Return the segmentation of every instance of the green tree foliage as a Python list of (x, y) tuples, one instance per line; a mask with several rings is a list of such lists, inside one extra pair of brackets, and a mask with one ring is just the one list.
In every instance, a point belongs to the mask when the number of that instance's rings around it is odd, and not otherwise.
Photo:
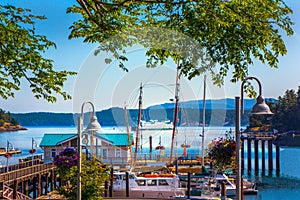
[(287, 90), (284, 95), (283, 97), (279, 97), (277, 102), (270, 105), (273, 112), (274, 112), (274, 116), (272, 118), (272, 124), (274, 128), (280, 131), (299, 130), (300, 130), (300, 87), (299, 85), (297, 93), (293, 90)]
[(1, 126), (6, 122), (11, 123), (11, 125), (19, 125), (19, 123), (17, 119), (13, 118), (10, 112), (6, 112), (5, 110), (0, 109), (0, 126)]
[[(93, 158), (89, 161), (84, 159), (81, 176), (82, 178), (82, 199), (93, 200), (102, 199), (101, 195), (103, 195), (105, 190), (104, 185), (105, 181), (109, 178), (109, 168), (104, 165), (100, 160), (95, 157), (91, 157)], [(74, 174), (73, 179), (72, 177), (73, 183), (77, 180), (77, 176), (75, 178), (75, 174)], [(76, 197), (73, 199), (76, 199), (77, 195), (76, 193), (76, 195), (72, 197)], [(77, 174), (77, 170), (73, 172)]]
[[(109, 169), (98, 159), (95, 157), (88, 161), (82, 153), (82, 162), (81, 183), (82, 199), (91, 200), (98, 200), (102, 199), (102, 195), (104, 194), (104, 187), (104, 183), (109, 177)], [(65, 150), (55, 157), (54, 163), (57, 167), (57, 171), (59, 175), (64, 181), (68, 181), (68, 184), (59, 188), (58, 189), (59, 194), (64, 195), (67, 199), (72, 200), (77, 200), (77, 184), (78, 176), (77, 178), (78, 169), (76, 164), (72, 163), (71, 159), (75, 159), (77, 163), (77, 157), (76, 153), (70, 155), (71, 150), (69, 149)], [(69, 155), (66, 157), (66, 150)]]
[(53, 60), (44, 58), (42, 54), (46, 52), (46, 50), (52, 47), (56, 48), (55, 44), (47, 39), (46, 36), (36, 34), (35, 25), (36, 20), (43, 20), (47, 18), (40, 16), (34, 16), (30, 10), (7, 5), (0, 5), (0, 85), (0, 96), (5, 99), (9, 97), (14, 97), (14, 92), (20, 89), (21, 79), (26, 79), (33, 93), (36, 98), (43, 98), (50, 102), (55, 102), (56, 98), (53, 93), (61, 95), (66, 100), (72, 97), (62, 90), (63, 84), (66, 80), (68, 75), (74, 75), (74, 72), (62, 71), (55, 71), (53, 68)]
[[(83, 37), (85, 42), (97, 43), (101, 44), (95, 54), (101, 51), (110, 51), (120, 62), (121, 69), (127, 70), (123, 62), (127, 60), (125, 48), (136, 44), (141, 45), (147, 50), (146, 56), (148, 56), (147, 67), (154, 67), (165, 62), (168, 58), (172, 58), (175, 62), (181, 60), (181, 73), (190, 79), (206, 71), (210, 71), (215, 84), (221, 85), (228, 74), (232, 70), (231, 81), (243, 80), (248, 73), (248, 67), (256, 59), (274, 68), (278, 68), (278, 56), (286, 54), (287, 51), (281, 34), (293, 35), (293, 31), (291, 27), (293, 24), (288, 16), (293, 12), (282, 0), (268, 0), (264, 1), (258, 0), (203, 0), (199, 1), (185, 0), (170, 1), (146, 0), (113, 0), (109, 1), (77, 0), (78, 4), (68, 9), (69, 13), (79, 13), (83, 18), (73, 23), (69, 38)], [(219, 67), (215, 73), (212, 63), (217, 63)], [(204, 60), (207, 53), (212, 60)], [(200, 46), (194, 47), (195, 42)], [(107, 59), (108, 64), (111, 59)]]

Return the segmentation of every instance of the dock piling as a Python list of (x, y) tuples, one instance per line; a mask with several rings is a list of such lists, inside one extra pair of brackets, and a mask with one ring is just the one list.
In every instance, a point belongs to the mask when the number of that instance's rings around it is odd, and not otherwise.
[[(259, 154), (259, 148), (261, 148), (261, 170), (263, 175), (265, 174), (266, 166), (265, 161), (266, 163), (266, 149), (265, 151), (266, 145), (266, 141), (267, 143), (268, 159), (268, 166), (269, 174), (272, 173), (273, 167), (273, 143), (275, 138), (272, 134), (272, 133), (267, 132), (259, 133), (250, 133), (244, 132), (243, 134), (242, 141), (246, 140), (247, 142), (247, 167), (248, 173), (250, 173), (252, 169), (252, 148), (254, 149), (254, 170), (256, 174), (259, 172), (260, 168), (259, 161), (260, 163)], [(277, 144), (275, 149), (276, 153), (276, 173), (279, 174), (280, 170), (280, 148)], [(242, 155), (244, 155), (244, 148), (242, 148)], [(254, 147), (252, 147), (252, 140), (254, 141)], [(242, 159), (242, 167), (244, 164), (244, 159)], [(245, 142), (242, 142), (242, 147), (244, 143)], [(261, 143), (260, 145), (258, 144)]]
[(241, 151), (241, 169), (243, 173), (244, 169), (244, 163), (245, 165), (244, 161), (245, 163), (244, 156), (245, 158), (244, 153), (244, 148), (245, 148), (244, 144), (244, 140), (245, 139), (241, 138), (241, 145), (240, 143)]
[(268, 142), (268, 167), (269, 171), (272, 171), (273, 169), (273, 155), (272, 146), (272, 142), (270, 139)]
[(276, 145), (276, 173), (278, 174), (280, 171), (280, 149), (279, 145)]
[(254, 142), (254, 168), (256, 173), (257, 173), (259, 169), (259, 165), (258, 150), (258, 144), (259, 140), (257, 139), (255, 139)]
[(248, 167), (247, 168), (248, 172), (251, 171), (251, 138), (248, 138), (247, 141), (247, 165)]
[(265, 174), (265, 140), (261, 140), (261, 145), (262, 159), (262, 174)]

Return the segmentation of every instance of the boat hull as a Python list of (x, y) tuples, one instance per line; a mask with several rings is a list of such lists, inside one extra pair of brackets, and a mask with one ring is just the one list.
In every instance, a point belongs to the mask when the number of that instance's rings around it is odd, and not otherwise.
[[(164, 198), (168, 198), (176, 196), (184, 196), (185, 194), (186, 189), (185, 188), (173, 190), (168, 190), (156, 189), (158, 190), (151, 188), (153, 189), (130, 189), (129, 193), (129, 197), (134, 198), (155, 198), (159, 199)], [(114, 190), (113, 193), (113, 197), (126, 197), (126, 192), (122, 190)]]

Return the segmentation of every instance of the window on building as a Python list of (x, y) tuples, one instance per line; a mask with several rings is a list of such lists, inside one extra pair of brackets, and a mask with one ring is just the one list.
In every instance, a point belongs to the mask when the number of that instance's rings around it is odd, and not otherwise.
[(77, 147), (77, 138), (76, 140), (72, 140), (71, 143), (71, 147)]
[(98, 150), (97, 148), (96, 154), (98, 155), (102, 155), (102, 151), (100, 147)]
[(103, 159), (107, 159), (108, 155), (108, 150), (107, 149), (103, 149), (102, 153), (104, 153), (102, 155)]
[(121, 150), (120, 149), (116, 149), (115, 153), (115, 157), (118, 158), (122, 157), (121, 156)]
[(45, 149), (44, 154), (45, 158), (50, 158), (50, 150), (49, 149)]
[(51, 158), (54, 158), (56, 155), (56, 149), (51, 149)]

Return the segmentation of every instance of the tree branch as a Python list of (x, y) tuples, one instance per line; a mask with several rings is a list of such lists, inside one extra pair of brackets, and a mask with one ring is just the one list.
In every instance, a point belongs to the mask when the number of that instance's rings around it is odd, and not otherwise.
[(85, 11), (90, 18), (92, 15), (86, 6), (86, 4), (84, 0), (77, 0), (77, 1), (79, 4)]

